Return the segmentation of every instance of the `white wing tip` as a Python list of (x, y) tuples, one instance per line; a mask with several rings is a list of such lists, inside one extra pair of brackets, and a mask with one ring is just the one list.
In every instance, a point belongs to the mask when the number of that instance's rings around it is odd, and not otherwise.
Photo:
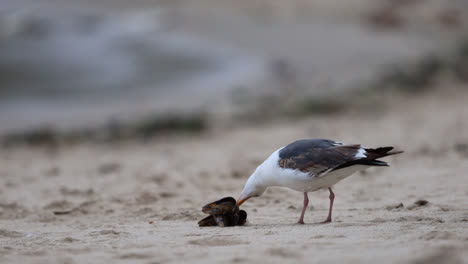
[(366, 154), (366, 150), (363, 148), (359, 148), (358, 152), (355, 154), (355, 158), (365, 158), (368, 157), (364, 154)]

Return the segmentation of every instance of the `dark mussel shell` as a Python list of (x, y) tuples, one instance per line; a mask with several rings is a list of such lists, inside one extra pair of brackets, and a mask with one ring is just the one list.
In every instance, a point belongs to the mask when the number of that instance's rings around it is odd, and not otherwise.
[(241, 209), (238, 213), (238, 218), (237, 225), (243, 225), (245, 224), (247, 219), (247, 215), (246, 211), (242, 210)]
[(227, 226), (234, 226), (239, 225), (239, 213), (238, 208), (236, 208), (237, 209), (236, 211), (232, 213), (228, 213), (223, 215), (215, 215), (215, 219), (219, 227), (220, 226), (224, 227)]
[(232, 217), (232, 215), (230, 214), (228, 215), (215, 215), (213, 216), (216, 222), (217, 226), (224, 227), (228, 226), (232, 226), (230, 221)]
[(204, 218), (198, 222), (198, 224), (200, 227), (209, 226), (218, 226), (217, 221), (216, 223), (215, 216), (213, 215), (209, 215), (209, 216)]
[(246, 222), (247, 214), (244, 210), (240, 210), (236, 203), (235, 199), (231, 197), (226, 197), (224, 198), (209, 204), (205, 205), (201, 210), (206, 213), (211, 215), (199, 221), (198, 224), (200, 227), (205, 226), (217, 226), (224, 227), (229, 226), (244, 225)]
[(240, 210), (239, 212), (235, 214), (215, 215), (211, 215), (199, 221), (198, 224), (200, 227), (213, 226), (218, 226), (223, 227), (243, 225), (246, 223), (247, 215), (247, 214), (244, 210)]
[(237, 208), (236, 201), (233, 197), (226, 197), (216, 201), (208, 204), (202, 207), (202, 212), (209, 214), (214, 215), (226, 214), (232, 212)]

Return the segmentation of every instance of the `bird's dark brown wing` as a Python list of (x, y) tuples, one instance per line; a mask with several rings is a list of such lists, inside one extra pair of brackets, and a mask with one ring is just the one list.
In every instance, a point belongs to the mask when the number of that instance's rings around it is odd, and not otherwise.
[[(356, 155), (361, 147), (360, 145), (338, 145), (339, 143), (327, 140), (326, 142), (316, 142), (317, 144), (308, 144), (307, 148), (303, 144), (294, 148), (294, 144), (291, 148), (293, 143), (287, 146), (280, 151), (280, 157), (278, 163), (281, 168), (297, 169), (303, 172), (307, 172), (313, 175), (319, 175), (328, 170), (333, 169), (356, 159)], [(285, 149), (287, 150), (282, 153), (281, 152)]]

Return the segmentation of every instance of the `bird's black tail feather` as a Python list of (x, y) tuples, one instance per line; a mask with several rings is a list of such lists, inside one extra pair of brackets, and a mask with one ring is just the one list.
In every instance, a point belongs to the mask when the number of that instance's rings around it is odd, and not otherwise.
[(403, 153), (403, 151), (391, 151), (395, 148), (393, 147), (380, 147), (375, 149), (369, 148), (365, 149), (366, 153), (365, 152), (366, 157), (359, 160), (356, 160), (356, 164), (362, 165), (375, 166), (389, 166), (386, 162), (378, 160), (376, 159), (392, 155)]
[(365, 149), (367, 158), (364, 158), (368, 160), (373, 160), (384, 157), (397, 154), (403, 153), (403, 151), (391, 151), (395, 148), (393, 147), (380, 147), (375, 149), (369, 148)]
[(364, 150), (366, 151), (365, 155), (366, 157), (348, 162), (341, 165), (333, 169), (333, 171), (336, 170), (355, 165), (378, 166), (390, 166), (386, 162), (378, 160), (376, 159), (392, 155), (403, 153), (403, 151), (392, 151), (394, 147), (378, 147), (380, 148), (373, 149), (369, 148)]
[(376, 166), (389, 166), (388, 163), (384, 162), (385, 161), (375, 160), (360, 160), (362, 161), (358, 161), (355, 163), (361, 165)]

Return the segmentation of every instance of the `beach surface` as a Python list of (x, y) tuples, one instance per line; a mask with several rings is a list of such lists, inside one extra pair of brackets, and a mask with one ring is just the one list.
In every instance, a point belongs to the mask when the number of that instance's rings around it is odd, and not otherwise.
[[(468, 91), (462, 86), (458, 88), (444, 87), (422, 94), (383, 97), (380, 110), (368, 112), (364, 109), (331, 115), (316, 115), (296, 120), (292, 119), (253, 125), (220, 126), (196, 136), (164, 136), (148, 141), (129, 141), (117, 143), (84, 143), (37, 147), (15, 146), (0, 150), (0, 263), (7, 263), (260, 263), (283, 263), (287, 261), (304, 263), (468, 263), (468, 189), (467, 185), (468, 149)], [(249, 200), (241, 207), (249, 213), (247, 226), (225, 228), (213, 227), (199, 228), (196, 222), (204, 217), (201, 206), (225, 196), (238, 196), (247, 178), (270, 153), (294, 140), (303, 138), (329, 138), (348, 143), (361, 143), (369, 147), (392, 145), (406, 153), (386, 158), (392, 167), (370, 169), (341, 181), (333, 188), (336, 196), (332, 224), (313, 224), (326, 218), (329, 200), (327, 190), (309, 193), (310, 205), (305, 217), (306, 225), (296, 225), (302, 204), (302, 193), (282, 188), (271, 188), (261, 197)]]

